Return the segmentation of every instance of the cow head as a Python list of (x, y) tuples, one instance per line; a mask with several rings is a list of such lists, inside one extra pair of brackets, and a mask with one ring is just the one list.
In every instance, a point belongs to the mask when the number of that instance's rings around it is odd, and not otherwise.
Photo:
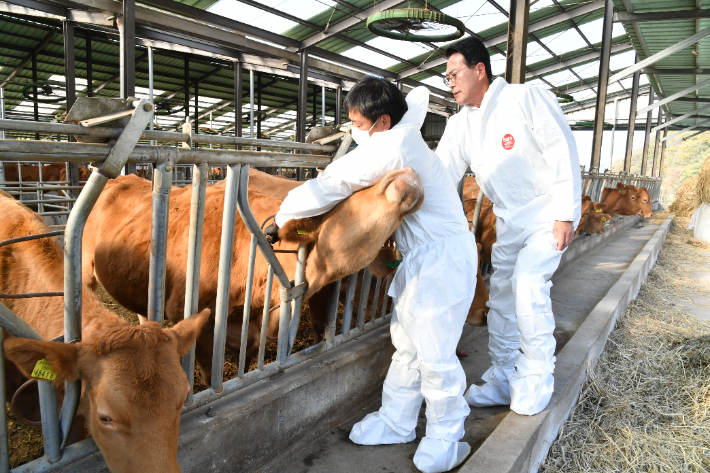
[(643, 216), (648, 218), (653, 217), (653, 208), (650, 195), (646, 187), (642, 187), (638, 189), (638, 194), (639, 202), (641, 206), (643, 212)]
[(589, 196), (584, 195), (586, 196), (582, 196), (581, 214), (579, 223), (575, 233), (577, 236), (581, 231), (585, 231), (584, 229), (589, 218), (590, 214), (594, 212), (594, 204)]
[(358, 271), (373, 262), (387, 239), (401, 223), (404, 217), (418, 210), (423, 203), (424, 189), (421, 179), (410, 167), (388, 173), (375, 185), (357, 192), (337, 205), (334, 209), (319, 217), (291, 220), (279, 230), (279, 237), (286, 242), (297, 242), (311, 245), (305, 271), (308, 290), (304, 298), (308, 298), (328, 283)]
[(210, 317), (210, 310), (206, 309), (168, 329), (163, 329), (155, 321), (133, 327), (125, 325), (114, 326), (88, 340), (73, 344), (14, 338), (8, 338), (4, 344), (6, 356), (29, 378), (38, 361), (45, 359), (57, 375), (53, 381), (58, 387), (66, 381), (83, 380), (83, 391), (80, 412), (84, 416), (89, 432), (99, 447), (111, 472), (157, 471), (180, 472), (176, 458), (181, 410), (189, 389), (189, 384), (180, 363), (181, 357), (189, 351), (199, 332)]

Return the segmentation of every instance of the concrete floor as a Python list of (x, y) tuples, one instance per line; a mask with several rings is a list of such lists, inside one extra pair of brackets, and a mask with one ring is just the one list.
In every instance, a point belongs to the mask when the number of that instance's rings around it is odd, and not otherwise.
[[(557, 326), (555, 333), (557, 341), (557, 353), (566, 344), (591, 310), (617, 280), (661, 224), (644, 223), (641, 228), (632, 228), (608, 244), (580, 260), (578, 264), (553, 280), (552, 297)], [(370, 406), (354, 414), (348, 421), (332, 426), (330, 431), (313, 441), (309, 447), (290, 457), (278, 467), (272, 468), (269, 472), (349, 473), (372, 472), (418, 472), (411, 461), (418, 445), (425, 432), (425, 417), (422, 409), (417, 430), (417, 439), (409, 444), (384, 446), (361, 446), (353, 444), (348, 438), (352, 426), (368, 413), (377, 410), (380, 404), (379, 398)], [(471, 413), (465, 422), (466, 434), (463, 440), (470, 443), (474, 452), (508, 413), (508, 405), (488, 408), (471, 408)], [(481, 382), (481, 376), (491, 363), (487, 350), (488, 336), (486, 328), (476, 330), (473, 336), (458, 347), (469, 353), (469, 357), (460, 359), (469, 383)], [(710, 298), (698, 295), (693, 309), (699, 317), (710, 320)], [(706, 253), (709, 271), (705, 274), (698, 274), (698, 284), (705, 284), (710, 294), (710, 253)]]
[(703, 259), (700, 263), (704, 266), (706, 270), (702, 272), (692, 272), (693, 280), (692, 284), (702, 293), (689, 293), (690, 302), (684, 301), (677, 302), (687, 309), (688, 313), (701, 319), (710, 321), (710, 297), (707, 295), (710, 294), (710, 252), (706, 253), (701, 253)]

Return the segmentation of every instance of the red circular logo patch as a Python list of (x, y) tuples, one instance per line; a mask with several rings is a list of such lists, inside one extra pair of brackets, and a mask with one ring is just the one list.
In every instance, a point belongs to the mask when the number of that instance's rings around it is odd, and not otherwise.
[(514, 137), (510, 134), (506, 134), (503, 138), (502, 141), (502, 145), (505, 150), (510, 150), (514, 147), (515, 141)]

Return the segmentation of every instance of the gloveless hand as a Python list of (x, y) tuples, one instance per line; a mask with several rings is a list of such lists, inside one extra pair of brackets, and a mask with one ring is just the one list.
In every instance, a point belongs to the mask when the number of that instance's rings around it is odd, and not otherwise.
[(562, 251), (568, 247), (571, 243), (574, 237), (574, 230), (573, 223), (568, 221), (555, 221), (553, 224), (553, 232), (555, 240), (557, 243), (557, 251)]

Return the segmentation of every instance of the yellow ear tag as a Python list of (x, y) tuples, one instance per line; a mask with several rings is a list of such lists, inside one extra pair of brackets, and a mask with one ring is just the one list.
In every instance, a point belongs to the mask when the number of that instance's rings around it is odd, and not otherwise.
[(604, 222), (608, 221), (607, 220), (605, 217), (601, 217), (601, 221)]
[(305, 230), (301, 229), (297, 229), (297, 233), (300, 235), (308, 235), (306, 234), (310, 233)]
[(51, 381), (56, 380), (57, 374), (49, 363), (46, 359), (41, 359), (37, 361), (37, 362), (31, 374), (32, 377), (39, 378)]
[(601, 209), (595, 209), (595, 212), (601, 213), (603, 210)]

